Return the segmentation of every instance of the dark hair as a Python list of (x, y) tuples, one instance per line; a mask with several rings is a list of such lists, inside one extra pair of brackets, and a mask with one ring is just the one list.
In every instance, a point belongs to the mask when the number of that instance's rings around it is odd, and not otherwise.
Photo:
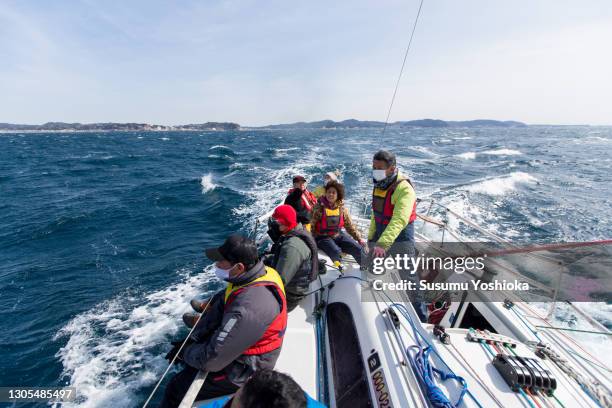
[(373, 159), (373, 160), (384, 161), (387, 165), (388, 167), (397, 165), (396, 164), (396, 157), (394, 153), (384, 150), (380, 150), (374, 154)]
[(306, 397), (301, 387), (288, 375), (275, 371), (267, 369), (263, 369), (255, 372), (251, 378), (245, 383), (239, 397), (241, 406), (248, 408), (305, 408), (307, 405)]
[(343, 200), (345, 195), (345, 190), (343, 185), (336, 180), (332, 180), (326, 184), (325, 189), (326, 193), (330, 188), (334, 188), (337, 192), (337, 200)]

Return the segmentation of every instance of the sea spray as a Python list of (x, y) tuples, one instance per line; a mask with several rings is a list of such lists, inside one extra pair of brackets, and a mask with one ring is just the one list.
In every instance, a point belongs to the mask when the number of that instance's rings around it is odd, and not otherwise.
[(180, 282), (147, 295), (131, 294), (120, 295), (76, 316), (56, 334), (55, 340), (67, 338), (67, 342), (57, 353), (56, 357), (60, 359), (64, 368), (62, 374), (67, 381), (66, 385), (74, 387), (78, 390), (78, 397), (75, 403), (63, 405), (67, 407), (75, 406), (89, 408), (98, 407), (125, 407), (134, 405), (138, 400), (135, 393), (141, 388), (154, 384), (167, 365), (163, 357), (165, 351), (162, 347), (181, 329), (180, 316), (189, 309), (189, 300), (200, 294), (205, 284), (216, 280), (210, 270), (189, 277), (188, 271), (182, 271), (183, 277)]
[(202, 194), (204, 194), (215, 189), (218, 186), (212, 182), (212, 174), (208, 173), (208, 174), (202, 176), (200, 180), (200, 182), (202, 189)]

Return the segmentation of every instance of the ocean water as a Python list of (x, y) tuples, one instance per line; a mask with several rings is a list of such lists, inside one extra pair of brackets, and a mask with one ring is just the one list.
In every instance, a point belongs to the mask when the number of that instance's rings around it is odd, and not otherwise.
[[(311, 130), (287, 131), (0, 134), (0, 386), (47, 386), (74, 385), (79, 393), (78, 407), (135, 407), (141, 405), (164, 368), (168, 341), (183, 331), (180, 315), (189, 308), (187, 301), (195, 295), (210, 292), (222, 287), (209, 272), (201, 249), (220, 243), (229, 232), (253, 233), (256, 218), (267, 213), (282, 200), (294, 174), (304, 174), (315, 184), (321, 183), (324, 172), (340, 169), (349, 199), (359, 203), (371, 191), (370, 164), (372, 153), (382, 146), (397, 152), (400, 168), (413, 179), (420, 197), (432, 197), (495, 233), (519, 243), (545, 243), (612, 238), (612, 127), (530, 127), (510, 129), (410, 129), (389, 131), (382, 140), (379, 130)], [(612, 328), (612, 307), (605, 304), (588, 304), (587, 311), (607, 326)], [(576, 319), (569, 310), (561, 310), (560, 320)]]

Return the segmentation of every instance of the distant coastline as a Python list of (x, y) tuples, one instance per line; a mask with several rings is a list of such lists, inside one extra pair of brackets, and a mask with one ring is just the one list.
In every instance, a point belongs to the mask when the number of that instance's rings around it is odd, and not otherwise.
[(241, 128), (239, 124), (228, 122), (208, 122), (200, 124), (192, 124), (173, 126), (159, 125), (155, 125), (143, 123), (115, 123), (111, 122), (105, 123), (92, 123), (88, 124), (56, 122), (49, 122), (41, 125), (14, 124), (4, 123), (0, 123), (0, 132), (80, 132), (130, 131), (215, 131), (240, 130)]
[[(379, 121), (363, 121), (351, 119), (337, 122), (329, 120), (310, 122), (299, 122), (288, 124), (279, 124), (255, 127), (249, 126), (243, 127), (237, 123), (229, 122), (210, 122), (172, 126), (141, 123), (94, 123), (86, 124), (78, 123), (50, 122), (40, 125), (0, 123), (0, 132), (6, 133), (23, 132), (94, 132), (117, 131), (226, 131), (249, 130), (279, 130), (302, 129), (354, 129), (383, 128), (385, 124)], [(412, 127), (427, 128), (467, 128), (490, 127), (527, 127), (527, 124), (516, 121), (480, 120), (458, 121), (447, 121), (436, 119), (421, 119), (408, 121), (398, 121), (388, 124), (387, 128), (408, 128)]]

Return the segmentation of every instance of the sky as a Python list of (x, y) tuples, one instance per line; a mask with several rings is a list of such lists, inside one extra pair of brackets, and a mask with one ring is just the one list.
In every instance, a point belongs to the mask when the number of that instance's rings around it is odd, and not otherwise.
[[(252, 126), (300, 121), (357, 119), (384, 121), (420, 0), (340, 1), (125, 1), (4, 0), (0, 2), (0, 122), (38, 124), (50, 121), (79, 122), (141, 122), (166, 125), (226, 121)], [(503, 1), (477, 0), (425, 0), (391, 116), (390, 121), (432, 118), (451, 120), (490, 119), (523, 121), (532, 124), (575, 124), (612, 125), (612, 0), (525, 0)]]

